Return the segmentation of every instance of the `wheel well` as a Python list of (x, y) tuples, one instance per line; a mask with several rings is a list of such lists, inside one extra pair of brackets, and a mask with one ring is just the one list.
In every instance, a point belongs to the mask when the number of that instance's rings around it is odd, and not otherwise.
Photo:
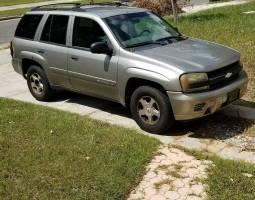
[(127, 85), (126, 84), (125, 95), (125, 103), (126, 107), (129, 107), (129, 103), (130, 103), (131, 96), (135, 90), (137, 88), (141, 86), (150, 86), (160, 90), (161, 91), (165, 94), (166, 94), (166, 90), (159, 84), (155, 82), (143, 79), (137, 78), (131, 78), (130, 80), (129, 78)]
[(27, 73), (30, 66), (35, 65), (41, 68), (42, 69), (43, 69), (41, 65), (35, 61), (34, 61), (30, 59), (23, 59), (22, 62), (22, 70), (24, 78), (26, 78)]

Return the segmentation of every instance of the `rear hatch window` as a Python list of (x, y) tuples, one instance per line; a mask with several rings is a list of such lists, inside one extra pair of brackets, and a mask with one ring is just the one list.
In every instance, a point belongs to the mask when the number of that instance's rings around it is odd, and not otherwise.
[(36, 14), (31, 15), (32, 14), (28, 15), (24, 15), (20, 21), (17, 28), (15, 33), (15, 37), (19, 37), (27, 39), (34, 39), (35, 34), (38, 26), (43, 16), (44, 15), (34, 15)]

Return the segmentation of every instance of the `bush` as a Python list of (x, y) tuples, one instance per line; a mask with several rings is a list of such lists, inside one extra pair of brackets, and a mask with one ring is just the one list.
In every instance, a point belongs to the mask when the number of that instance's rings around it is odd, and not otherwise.
[[(172, 11), (171, 0), (135, 0), (134, 2), (133, 0), (133, 5), (138, 7), (145, 8), (151, 10), (159, 15), (163, 16), (164, 15), (168, 15), (173, 13)], [(181, 6), (177, 5), (177, 11), (182, 13)], [(177, 1), (178, 0), (174, 0), (175, 5)]]

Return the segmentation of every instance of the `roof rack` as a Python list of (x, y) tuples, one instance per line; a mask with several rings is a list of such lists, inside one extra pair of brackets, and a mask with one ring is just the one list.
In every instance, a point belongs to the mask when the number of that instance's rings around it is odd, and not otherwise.
[[(33, 11), (39, 11), (48, 10), (46, 11), (53, 10), (79, 10), (83, 6), (94, 6), (92, 5), (99, 6), (118, 6), (116, 7), (123, 6), (128, 6), (126, 5), (128, 4), (123, 1), (114, 1), (112, 2), (93, 3), (89, 3), (85, 4), (81, 3), (61, 3), (51, 4), (39, 6), (36, 7), (31, 9)], [(82, 9), (84, 11), (87, 9)]]
[(127, 6), (128, 4), (127, 5), (128, 0), (114, 0), (116, 1), (108, 2), (94, 3), (82, 4), (82, 6), (85, 5), (85, 6), (88, 5), (100, 5), (105, 6), (103, 5), (108, 6), (106, 5), (113, 6)]
[[(69, 5), (72, 6), (71, 9), (75, 8), (79, 8), (81, 4), (82, 3), (56, 3), (54, 4), (49, 4), (35, 7), (31, 9), (32, 11), (39, 10), (51, 10), (66, 9), (63, 7), (56, 7), (58, 6), (62, 6), (60, 5), (66, 6), (64, 5), (69, 6)], [(70, 9), (69, 7), (68, 9)]]

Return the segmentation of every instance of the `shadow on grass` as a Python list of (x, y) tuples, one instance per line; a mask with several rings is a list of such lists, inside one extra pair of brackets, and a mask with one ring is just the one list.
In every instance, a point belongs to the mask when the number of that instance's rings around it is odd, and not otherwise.
[[(238, 118), (227, 116), (219, 112), (217, 113), (203, 118), (185, 122), (177, 122), (170, 132), (163, 135), (168, 136), (181, 136), (188, 135), (189, 137), (209, 139), (225, 140), (242, 134), (251, 127), (254, 126), (255, 128), (255, 121)], [(88, 96), (70, 92), (65, 91), (60, 93), (55, 101), (64, 101), (67, 103), (72, 103), (90, 107), (106, 112), (124, 117), (131, 118), (131, 116), (127, 108), (123, 107), (121, 104)], [(255, 102), (253, 105), (255, 106)]]

